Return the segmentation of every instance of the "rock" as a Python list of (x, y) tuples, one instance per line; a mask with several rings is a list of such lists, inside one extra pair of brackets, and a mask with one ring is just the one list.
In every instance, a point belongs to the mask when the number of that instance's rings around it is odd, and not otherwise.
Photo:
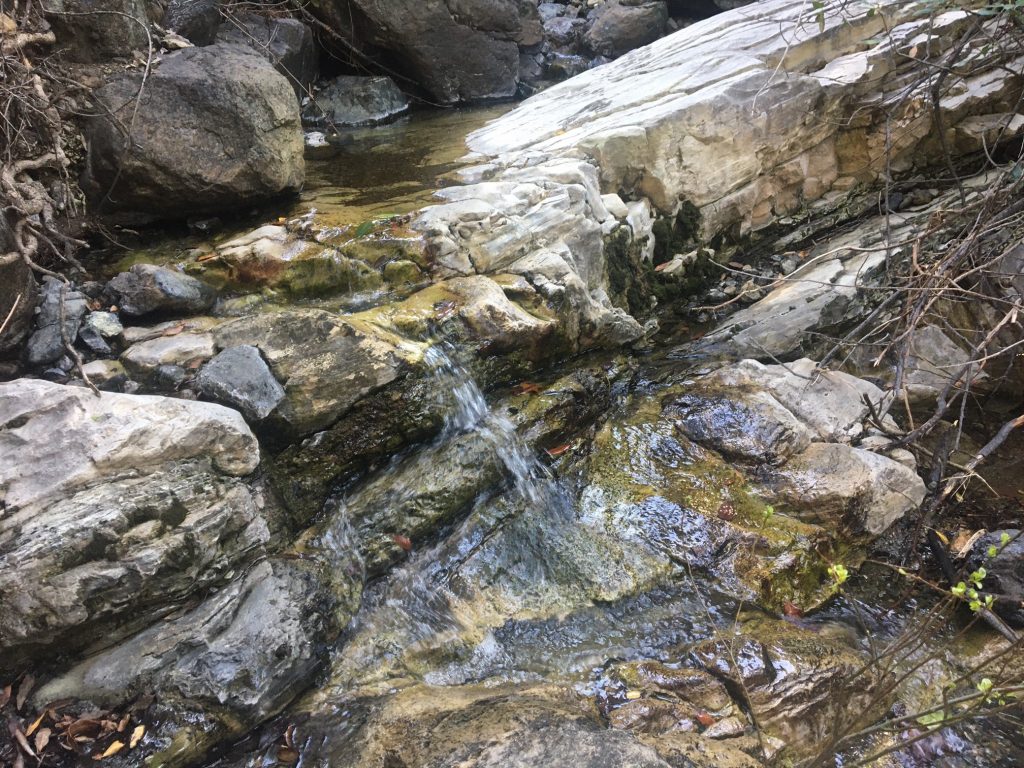
[(384, 76), (370, 77), (340, 76), (331, 80), (313, 96), (303, 110), (303, 121), (311, 125), (335, 128), (377, 124), (385, 122), (408, 110), (410, 105), (408, 100), (391, 78)]
[[(514, 0), (484, 0), (452, 6), (448, 0), (354, 0), (352, 4), (362, 16), (365, 39), (384, 50), (430, 94), (433, 100), (442, 104), (508, 98), (516, 94), (519, 52), (516, 40), (539, 42), (539, 27), (535, 5)], [(347, 5), (333, 0), (318, 0), (310, 8), (335, 29), (349, 29), (351, 16)]]
[[(431, 686), (418, 685), (361, 707), (360, 727), (345, 729), (341, 738), (323, 737), (311, 739), (310, 753), (319, 764), (336, 764), (341, 760), (352, 768), (368, 768), (401, 759), (402, 765), (443, 768), (525, 768), (532, 766), (595, 768), (618, 765), (634, 768), (669, 768), (651, 747), (644, 746), (626, 732), (605, 729), (594, 713), (571, 689), (549, 686), (471, 685), (450, 689), (451, 696), (439, 697)], [(309, 723), (310, 730), (318, 735), (341, 731), (336, 716), (316, 718)]]
[(102, 63), (115, 58), (128, 58), (136, 50), (147, 50), (149, 43), (148, 33), (149, 23), (146, 4), (143, 0), (45, 0), (42, 6), (44, 14), (54, 29), (58, 43), (63, 49), (68, 59), (78, 62), (91, 63)]
[(0, 520), (0, 561), (4, 563), (0, 601), (5, 618), (0, 634), (4, 665), (17, 665), (44, 652), (54, 642), (64, 650), (76, 649), (102, 636), (108, 640), (124, 636), (195, 592), (224, 580), (226, 571), (265, 545), (274, 514), (262, 514), (262, 501), (236, 477), (251, 473), (260, 461), (257, 442), (237, 413), (216, 405), (163, 398), (103, 393), (99, 397), (83, 387), (67, 387), (42, 381), (21, 379), (0, 385), (0, 479), (6, 515)]
[(873, 668), (864, 656), (835, 638), (774, 619), (751, 619), (741, 624), (738, 631), (722, 639), (708, 641), (693, 648), (691, 657), (729, 685), (741, 687), (747, 705), (755, 715), (759, 728), (768, 735), (781, 739), (790, 758), (811, 756), (828, 744), (838, 720), (851, 730), (864, 726), (885, 713), (889, 705), (886, 692), (876, 693), (883, 681), (881, 672)]
[(120, 380), (122, 381), (128, 377), (124, 367), (119, 361), (111, 360), (96, 360), (82, 365), (82, 372), (98, 387), (104, 387), (115, 383)]
[[(989, 531), (978, 540), (971, 551), (967, 564), (968, 573), (983, 567), (988, 572), (983, 583), (983, 594), (993, 594), (998, 597), (993, 609), (1007, 621), (1017, 627), (1024, 627), (1024, 537), (1018, 529)], [(996, 557), (989, 557), (990, 547), (996, 547)], [(1006, 544), (1002, 541), (1004, 534), (1007, 538)]]
[[(33, 314), (37, 299), (38, 288), (32, 271), (21, 258), (0, 260), (0, 325), (6, 320), (7, 324), (0, 336), (0, 356), (17, 350), (31, 330)], [(8, 253), (10, 249), (3, 235), (4, 220), (0, 216), (0, 251)]]
[(197, 314), (210, 308), (216, 299), (216, 292), (203, 282), (168, 268), (149, 264), (136, 264), (127, 272), (120, 273), (107, 284), (107, 292), (113, 296), (120, 310), (128, 315), (139, 316), (155, 313)]
[[(209, 46), (182, 50), (167, 55), (149, 77), (138, 101), (142, 73), (123, 74), (98, 90), (94, 96), (110, 112), (91, 119), (87, 131), (89, 151), (83, 182), (93, 206), (102, 213), (129, 218), (166, 219), (219, 213), (294, 192), (303, 184), (303, 141), (295, 96), (286, 79), (256, 52), (244, 47), (220, 43)], [(135, 126), (128, 138), (121, 134), (123, 123)]]
[(221, 24), (220, 0), (170, 0), (167, 5), (162, 24), (166, 29), (179, 34), (196, 46), (206, 46), (214, 42)]
[(196, 378), (196, 387), (201, 395), (239, 409), (250, 421), (258, 422), (266, 418), (285, 397), (285, 390), (275, 378), (256, 347), (243, 345), (225, 349), (202, 368)]
[(87, 311), (87, 303), (84, 295), (57, 279), (47, 276), (43, 284), (42, 299), (36, 319), (36, 329), (29, 339), (26, 349), (26, 357), (29, 364), (39, 366), (55, 362), (65, 354), (65, 338), (68, 344), (73, 344), (78, 334), (82, 320)]
[(169, 462), (204, 456), (209, 457), (217, 470), (236, 477), (251, 473), (260, 461), (256, 440), (238, 413), (214, 404), (155, 397), (103, 393), (98, 397), (87, 390), (34, 380), (20, 379), (1, 384), (0, 419), (0, 486), (4, 487), (3, 501), (9, 511), (59, 497), (75, 489), (124, 473), (142, 473)]
[(319, 53), (311, 28), (297, 19), (259, 16), (253, 13), (237, 12), (232, 14), (229, 23), (221, 27), (216, 41), (250, 47), (268, 59), (277, 71), (287, 79), (300, 99), (309, 92), (312, 85), (319, 75)]
[(961, 379), (970, 379), (970, 386), (973, 390), (984, 386), (984, 380), (989, 377), (975, 365), (968, 365), (973, 356), (935, 326), (925, 325), (916, 330), (910, 342), (910, 356), (908, 360), (904, 380), (907, 396), (913, 403), (933, 404), (950, 380), (966, 367), (966, 372)]
[(117, 315), (113, 312), (93, 311), (86, 316), (83, 324), (83, 328), (88, 328), (94, 331), (102, 337), (106, 339), (115, 338), (119, 336), (123, 333), (123, 327)]
[(845, 445), (826, 443), (813, 443), (802, 453), (795, 456), (768, 481), (773, 496), (801, 519), (858, 534), (880, 535), (897, 520), (919, 507), (926, 494), (925, 485), (915, 471), (888, 457)]
[(278, 712), (314, 680), (325, 659), (326, 650), (357, 607), (360, 589), (359, 569), (346, 552), (330, 552), (322, 545), (302, 557), (270, 558), (258, 562), (236, 580), (181, 616), (159, 623), (119, 645), (89, 658), (41, 688), (36, 695), (41, 702), (69, 696), (117, 707), (143, 691), (155, 693), (165, 714), (151, 725), (138, 758), (171, 768), (193, 765), (217, 744), (236, 739)]
[(92, 353), (101, 356), (108, 356), (112, 354), (112, 350), (101, 334), (91, 327), (83, 326), (79, 331), (78, 338)]
[(159, 367), (169, 365), (196, 368), (198, 364), (212, 358), (215, 353), (214, 340), (212, 334), (200, 334), (182, 333), (176, 335), (161, 337), (131, 345), (121, 356), (121, 361), (132, 374), (142, 378), (154, 375)]
[(585, 36), (585, 43), (594, 54), (607, 56), (613, 58), (658, 39), (664, 32), (668, 17), (666, 2), (659, 0), (648, 2), (625, 2), (621, 0), (608, 0), (599, 6), (593, 15), (594, 19)]

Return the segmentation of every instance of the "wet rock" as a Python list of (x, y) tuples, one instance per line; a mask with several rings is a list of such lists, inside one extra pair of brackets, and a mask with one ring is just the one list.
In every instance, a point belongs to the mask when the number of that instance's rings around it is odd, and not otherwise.
[(101, 63), (117, 57), (129, 57), (134, 50), (147, 51), (149, 21), (145, 2), (141, 0), (44, 0), (43, 10), (68, 58), (73, 61), (91, 63)]
[(221, 27), (216, 41), (237, 45), (248, 46), (267, 58), (278, 72), (287, 79), (300, 99), (307, 93), (319, 74), (319, 53), (311, 28), (296, 18), (268, 17), (246, 12), (234, 12), (228, 24)]
[[(10, 318), (0, 337), (0, 356), (16, 350), (28, 335), (31, 329), (34, 309), (36, 305), (38, 288), (31, 268), (20, 258), (9, 258), (0, 262), (0, 323), (9, 316)], [(5, 221), (0, 216), (0, 248), (5, 254), (11, 250), (5, 236)]]
[[(1024, 627), (1024, 537), (1018, 529), (1009, 529), (988, 532), (975, 544), (967, 564), (969, 572), (983, 567), (987, 573), (984, 583), (983, 593), (997, 595), (994, 611), (1016, 627)], [(989, 557), (991, 547), (995, 547), (996, 557)], [(1006, 544), (1002, 541), (1004, 534), (1007, 538)]]
[(845, 445), (829, 443), (814, 443), (803, 452), (793, 457), (766, 482), (772, 495), (803, 520), (858, 534), (880, 535), (897, 520), (919, 507), (926, 494), (925, 485), (915, 471), (885, 456)]
[(658, 39), (664, 33), (668, 15), (666, 3), (659, 0), (648, 2), (623, 2), (623, 0), (607, 0), (596, 9), (593, 21), (586, 33), (585, 40), (587, 46), (594, 54), (615, 57)]
[(123, 365), (119, 362), (114, 360), (96, 360), (84, 364), (82, 368), (83, 373), (97, 386), (101, 388), (115, 383), (119, 380), (127, 379), (127, 375)]
[(214, 340), (212, 334), (200, 334), (182, 333), (174, 335), (161, 337), (131, 345), (122, 355), (120, 359), (128, 371), (139, 377), (144, 378), (153, 374), (158, 367), (168, 365), (187, 367), (194, 369), (201, 363), (211, 358), (215, 353)]
[(736, 394), (706, 395), (686, 393), (671, 404), (672, 410), (678, 413), (677, 428), (691, 440), (715, 449), (724, 455), (752, 462), (763, 460), (772, 463), (779, 463), (807, 448), (812, 438), (812, 433), (807, 427), (768, 393), (762, 391), (746, 392), (737, 389)]
[[(87, 131), (89, 151), (82, 184), (95, 208), (101, 213), (125, 219), (169, 219), (218, 213), (297, 191), (304, 177), (303, 142), (296, 100), (288, 81), (255, 51), (241, 46), (220, 43), (209, 46), (182, 50), (164, 56), (160, 66), (151, 73), (138, 101), (142, 72), (121, 75), (98, 90), (94, 96), (106, 108), (90, 121)], [(122, 135), (123, 125), (135, 126), (129, 136)]]
[(391, 78), (384, 76), (370, 77), (340, 76), (329, 81), (323, 89), (318, 91), (303, 109), (303, 121), (311, 125), (335, 128), (377, 124), (387, 121), (407, 111), (410, 105), (408, 100)]
[(201, 369), (196, 378), (196, 386), (201, 395), (239, 409), (250, 421), (257, 422), (266, 418), (285, 397), (285, 390), (275, 378), (256, 347), (243, 345), (223, 350)]
[(94, 354), (102, 356), (107, 356), (112, 354), (112, 349), (100, 333), (93, 328), (88, 326), (83, 326), (79, 331), (78, 339)]
[[(500, 687), (468, 686), (450, 689), (451, 695), (437, 697), (428, 686), (418, 686), (369, 704), (364, 724), (346, 737), (315, 739), (312, 752), (320, 762), (333, 764), (342, 757), (353, 768), (369, 768), (394, 759), (411, 768), (524, 768), (538, 766), (593, 768), (621, 765), (633, 768), (669, 768), (652, 748), (642, 745), (625, 732), (606, 729), (597, 721), (596, 714), (568, 688), (515, 686), (505, 685)], [(315, 719), (309, 727), (321, 734), (331, 725)]]
[(359, 596), (358, 573), (346, 553), (330, 553), (323, 550), (298, 558), (271, 558), (258, 562), (236, 580), (184, 614), (158, 624), (111, 649), (89, 658), (40, 689), (35, 696), (41, 701), (70, 697), (116, 706), (144, 691), (156, 693), (165, 714), (152, 728), (141, 750), (149, 762), (174, 768), (195, 764), (214, 745), (236, 738), (278, 712), (312, 681), (324, 662), (326, 648), (353, 613)]
[(699, 645), (692, 650), (692, 657), (712, 673), (741, 693), (763, 731), (785, 743), (788, 757), (809, 756), (828, 743), (838, 722), (855, 729), (882, 715), (889, 706), (885, 696), (877, 696), (876, 687), (881, 684), (881, 673), (864, 667), (868, 660), (860, 653), (832, 637), (777, 620), (759, 619), (743, 623), (738, 633)]
[(220, 0), (169, 0), (162, 23), (163, 27), (184, 37), (197, 46), (205, 46), (213, 43), (221, 24)]
[(150, 264), (136, 264), (129, 271), (120, 273), (107, 284), (107, 292), (113, 296), (120, 310), (128, 315), (139, 316), (155, 313), (197, 314), (211, 308), (216, 298), (216, 292), (205, 283), (171, 269)]
[(183, 366), (175, 364), (160, 364), (152, 372), (150, 378), (151, 383), (154, 389), (159, 392), (177, 392), (185, 382), (188, 374)]
[(29, 339), (26, 349), (26, 359), (32, 365), (40, 366), (55, 362), (65, 354), (64, 338), (69, 345), (75, 342), (83, 317), (87, 311), (87, 303), (84, 295), (61, 281), (48, 276), (44, 280), (41, 302), (36, 320), (36, 329)]

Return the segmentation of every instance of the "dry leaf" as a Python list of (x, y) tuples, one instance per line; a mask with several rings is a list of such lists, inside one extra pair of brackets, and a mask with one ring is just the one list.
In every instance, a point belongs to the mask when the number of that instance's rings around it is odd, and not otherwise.
[(626, 700), (635, 700), (641, 698), (641, 692), (636, 690), (631, 690), (626, 693)]
[(299, 755), (297, 751), (290, 747), (282, 747), (284, 746), (278, 748), (277, 753), (277, 758), (279, 762), (286, 763), (295, 763), (298, 761)]
[(122, 734), (130, 721), (130, 715), (126, 715), (117, 723), (117, 732)]
[(408, 552), (412, 550), (412, 541), (408, 537), (398, 534), (392, 534), (392, 538), (396, 544), (405, 551)]
[(35, 678), (30, 674), (26, 674), (22, 679), (18, 689), (16, 705), (16, 709), (20, 711), (22, 709), (23, 705), (35, 683)]
[(542, 392), (542, 388), (536, 384), (529, 382), (522, 382), (512, 388), (513, 394), (539, 394)]
[(212, 260), (218, 257), (218, 253), (213, 252), (200, 255), (196, 260), (198, 262), (204, 262)]
[(704, 727), (708, 727), (712, 725), (716, 722), (716, 718), (705, 711), (697, 711), (694, 718)]
[(572, 443), (556, 446), (550, 449), (545, 449), (545, 453), (550, 457), (554, 458), (562, 455), (570, 450), (572, 446)]
[(31, 736), (37, 729), (46, 715), (46, 710), (38, 716), (38, 717), (29, 727), (26, 731), (26, 736)]
[(16, 752), (13, 765), (13, 768), (25, 768), (24, 759), (20, 752)]
[(916, 45), (912, 46), (907, 55), (911, 58), (916, 58), (917, 56), (918, 51), (918, 47), (919, 46)]
[(31, 757), (36, 757), (35, 753), (32, 749), (25, 735), (21, 729), (13, 720), (8, 720), (9, 730), (24, 752)]
[(132, 732), (129, 743), (129, 747), (133, 749), (138, 745), (145, 733), (145, 725), (137, 725)]
[(34, 744), (37, 753), (41, 753), (49, 743), (51, 732), (51, 728), (43, 728), (35, 735)]
[(113, 741), (101, 755), (92, 757), (95, 760), (100, 760), (115, 755), (123, 749), (124, 743), (120, 741)]
[(162, 336), (166, 337), (178, 335), (183, 331), (185, 327), (185, 323), (180, 323), (163, 330)]
[(792, 617), (803, 617), (803, 611), (797, 605), (787, 599), (783, 605), (783, 612), (785, 616)]

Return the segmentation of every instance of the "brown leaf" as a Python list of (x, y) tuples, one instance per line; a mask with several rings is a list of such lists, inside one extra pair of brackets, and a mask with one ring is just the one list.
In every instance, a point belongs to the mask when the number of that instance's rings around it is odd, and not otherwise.
[(397, 534), (392, 534), (392, 538), (397, 545), (405, 551), (407, 552), (411, 551), (413, 545), (411, 539), (403, 535)]
[(695, 713), (695, 718), (704, 728), (711, 726), (716, 722), (716, 718), (705, 711), (702, 710)]
[(124, 743), (120, 741), (113, 741), (106, 749), (103, 753), (97, 756), (96, 755), (92, 756), (94, 760), (101, 760), (115, 755), (123, 749)]
[(8, 723), (9, 731), (17, 742), (23, 751), (31, 757), (36, 757), (35, 753), (32, 749), (24, 733), (19, 725), (13, 720), (9, 720)]
[(286, 763), (294, 763), (298, 761), (299, 755), (297, 751), (290, 747), (285, 747), (283, 746), (278, 748), (277, 753), (277, 758), (279, 762)]
[(198, 262), (205, 262), (217, 258), (218, 254), (214, 252), (211, 252), (200, 255), (196, 260)]
[(185, 323), (179, 323), (175, 325), (168, 328), (163, 331), (162, 336), (168, 337), (178, 335), (183, 331), (185, 327)]
[(117, 724), (117, 733), (123, 733), (128, 725), (130, 721), (130, 715), (125, 715)]
[(82, 738), (95, 739), (100, 733), (102, 726), (101, 721), (87, 718), (81, 718), (69, 724), (66, 729), (66, 736), (77, 741)]
[(128, 746), (133, 749), (138, 745), (145, 733), (145, 725), (138, 725), (133, 729)]
[(545, 453), (550, 457), (554, 458), (563, 455), (571, 449), (572, 443), (556, 446), (550, 449), (545, 449)]
[(51, 732), (51, 728), (43, 728), (36, 733), (34, 742), (35, 748), (37, 753), (41, 753), (49, 743)]
[(294, 747), (295, 723), (289, 724), (284, 733), (283, 739), (286, 746), (290, 747)]
[(512, 388), (513, 394), (521, 395), (522, 394), (539, 394), (542, 392), (542, 388), (538, 384), (523, 381)]
[(19, 752), (17, 752), (14, 759), (13, 768), (23, 768), (25, 767), (23, 755)]
[(785, 616), (794, 617), (803, 617), (803, 611), (795, 604), (787, 599), (783, 605), (783, 612)]
[(34, 685), (35, 681), (34, 675), (26, 674), (22, 679), (17, 692), (16, 709), (20, 711), (22, 708), (27, 697)]
[(38, 716), (38, 717), (29, 727), (26, 731), (26, 736), (31, 736), (37, 729), (46, 715), (46, 710)]

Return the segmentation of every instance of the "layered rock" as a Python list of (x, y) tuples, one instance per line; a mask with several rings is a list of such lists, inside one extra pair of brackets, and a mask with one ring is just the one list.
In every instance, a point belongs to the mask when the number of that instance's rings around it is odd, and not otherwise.
[(15, 664), (57, 642), (63, 649), (78, 648), (100, 637), (113, 640), (167, 612), (175, 602), (224, 581), (233, 567), (250, 559), (266, 545), (277, 513), (238, 477), (251, 473), (260, 462), (257, 441), (236, 412), (212, 404), (105, 393), (97, 397), (87, 389), (23, 379), (4, 384), (0, 425), (0, 482), (6, 514), (0, 523), (0, 556), (5, 564), (1, 597), (6, 621), (0, 635), (5, 663)]
[(256, 52), (243, 46), (218, 44), (169, 53), (141, 87), (142, 73), (123, 74), (98, 90), (94, 96), (106, 108), (89, 122), (88, 135), (89, 154), (82, 185), (99, 212), (152, 219), (169, 218), (223, 211), (297, 191), (303, 182), (303, 142), (296, 100), (287, 80)]

